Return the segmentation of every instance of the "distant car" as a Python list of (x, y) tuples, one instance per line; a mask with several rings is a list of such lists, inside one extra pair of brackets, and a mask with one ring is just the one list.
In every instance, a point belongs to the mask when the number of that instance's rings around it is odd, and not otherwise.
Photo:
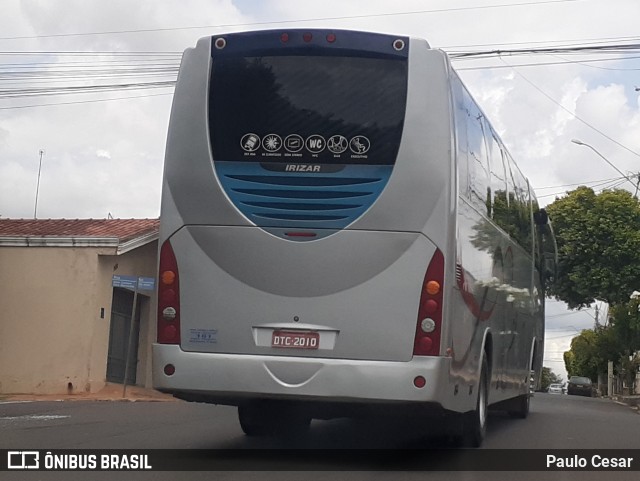
[(569, 395), (579, 395), (591, 397), (593, 396), (593, 387), (592, 382), (589, 378), (585, 377), (577, 376), (571, 376), (569, 380), (568, 386), (567, 390)]
[(549, 385), (548, 393), (553, 394), (563, 394), (563, 385), (554, 383)]

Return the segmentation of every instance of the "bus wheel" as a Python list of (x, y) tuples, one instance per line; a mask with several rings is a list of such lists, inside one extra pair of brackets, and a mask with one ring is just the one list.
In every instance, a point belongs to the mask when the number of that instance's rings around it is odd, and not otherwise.
[(462, 415), (462, 438), (459, 443), (466, 447), (478, 447), (481, 445), (486, 433), (486, 428), (488, 409), (488, 365), (486, 359), (483, 359), (478, 389), (478, 396), (475, 410)]
[(526, 395), (521, 395), (514, 399), (512, 404), (513, 408), (508, 410), (509, 417), (520, 419), (524, 419), (528, 416), (530, 408), (530, 394), (524, 394)]
[(257, 401), (243, 404), (238, 407), (238, 415), (240, 424), (243, 431), (247, 436), (264, 436), (275, 435), (287, 437), (301, 435), (307, 432), (310, 426), (311, 420), (311, 416), (298, 406), (294, 404), (280, 404), (275, 402), (263, 401)]
[(276, 429), (277, 425), (274, 421), (274, 417), (270, 415), (272, 411), (262, 402), (253, 402), (249, 403), (238, 405), (238, 416), (240, 425), (244, 433), (248, 436), (265, 436), (274, 434)]

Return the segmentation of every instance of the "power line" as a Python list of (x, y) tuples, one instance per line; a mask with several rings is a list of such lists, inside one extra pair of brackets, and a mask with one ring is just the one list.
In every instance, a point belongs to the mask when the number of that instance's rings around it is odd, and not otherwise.
[[(592, 125), (564, 106), (536, 85), (515, 68), (512, 67), (512, 71), (519, 76), (534, 88), (574, 118), (612, 142), (628, 151), (629, 152), (639, 157), (639, 154), (603, 132)], [(626, 178), (625, 174), (618, 168), (614, 164), (610, 163), (614, 168), (616, 170)], [(507, 66), (509, 64), (501, 58), (501, 59)], [(635, 188), (635, 186), (627, 177), (627, 179)]]
[(588, 314), (586, 311), (582, 310), (577, 310), (579, 311), (574, 311), (558, 314), (551, 315), (547, 315), (544, 317), (548, 319), (553, 318), (562, 317), (570, 315), (579, 314)]
[(93, 32), (37, 35), (26, 36), (0, 37), (0, 40), (21, 40), (28, 39), (102, 35), (110, 35), (140, 33), (163, 32), (185, 30), (242, 27), (251, 26), (285, 24), (318, 21), (372, 18), (425, 14), (479, 10), (520, 7), (521, 6), (537, 6), (545, 4), (553, 4), (581, 2), (585, 0), (548, 0), (544, 1), (532, 1), (516, 3), (461, 7), (456, 7), (427, 10), (421, 10), (402, 12), (391, 12), (375, 14), (369, 14), (312, 18), (289, 20), (250, 22), (211, 25), (141, 29)]
[(617, 178), (603, 179), (590, 181), (580, 182), (582, 183), (567, 184), (551, 186), (538, 187), (537, 186), (535, 190), (539, 190), (564, 187), (579, 186), (595, 183), (614, 181), (618, 181), (619, 180), (624, 179), (624, 177), (615, 177)]
[(572, 39), (535, 41), (512, 42), (477, 44), (457, 45), (441, 46), (442, 49), (462, 48), (485, 47), (511, 45), (551, 44), (558, 43), (562, 45), (568, 42), (573, 42), (572, 46), (579, 45), (584, 45), (585, 42), (591, 42), (608, 43), (624, 41), (640, 41), (640, 37), (635, 35), (633, 36), (611, 37), (607, 37)]
[[(584, 185), (591, 188), (596, 188), (601, 187), (596, 191), (601, 192), (608, 189), (614, 189), (620, 186), (626, 182), (628, 178), (622, 178), (621, 178), (589, 186), (585, 185), (585, 183), (575, 184), (578, 185)], [(542, 198), (560, 195), (566, 194), (566, 191), (562, 191), (560, 192), (556, 192), (548, 194), (536, 195), (537, 198)]]
[(18, 106), (4, 107), (0, 107), (0, 110), (9, 110), (30, 108), (37, 107), (43, 107), (65, 105), (82, 104), (100, 102), (114, 101), (119, 100), (134, 99), (150, 97), (164, 96), (169, 95), (174, 95), (171, 93), (159, 93), (155, 94), (149, 94), (133, 96), (119, 97), (114, 97), (106, 99), (96, 99), (80, 101), (61, 102), (55, 103), (38, 104)]
[[(552, 66), (568, 65), (569, 64), (582, 65), (586, 67), (611, 71), (633, 71), (640, 70), (640, 68), (610, 68), (588, 65), (588, 63), (601, 62), (616, 62), (640, 59), (640, 56), (627, 56), (629, 57), (624, 57), (597, 59), (588, 59), (580, 61), (566, 59), (561, 61), (547, 62), (541, 62), (523, 63), (507, 65), (489, 65), (470, 67), (456, 67), (456, 71), (490, 70), (510, 68)], [(460, 60), (478, 60), (473, 58), (461, 59), (455, 59), (454, 57), (453, 61)]]

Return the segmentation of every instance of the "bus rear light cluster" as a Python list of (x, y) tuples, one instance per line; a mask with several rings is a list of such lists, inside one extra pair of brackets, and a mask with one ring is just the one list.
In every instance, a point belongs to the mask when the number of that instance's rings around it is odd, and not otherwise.
[(444, 277), (444, 256), (440, 250), (437, 248), (430, 262), (425, 275), (422, 288), (415, 336), (413, 354), (419, 356), (436, 356), (440, 354), (440, 343), (442, 319), (443, 287)]
[(180, 317), (179, 284), (178, 268), (175, 256), (173, 250), (168, 240), (163, 243), (160, 253), (159, 274), (157, 325), (157, 335), (158, 343), (167, 344), (180, 344)]

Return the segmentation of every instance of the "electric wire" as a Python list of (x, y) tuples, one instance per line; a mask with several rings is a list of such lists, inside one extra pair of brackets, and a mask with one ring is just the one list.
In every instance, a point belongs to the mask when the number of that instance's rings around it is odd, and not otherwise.
[(201, 29), (229, 28), (266, 25), (273, 25), (297, 23), (320, 21), (329, 21), (387, 17), (453, 12), (507, 8), (526, 6), (538, 6), (548, 4), (573, 3), (582, 2), (586, 0), (541, 0), (525, 2), (462, 7), (454, 7), (437, 9), (400, 12), (390, 12), (374, 14), (366, 14), (342, 16), (322, 17), (286, 20), (235, 23), (210, 25), (175, 27), (105, 31), (98, 32), (63, 33), (59, 34), (47, 34), (23, 36), (0, 37), (0, 40), (18, 40), (47, 38), (112, 35), (175, 31)]

